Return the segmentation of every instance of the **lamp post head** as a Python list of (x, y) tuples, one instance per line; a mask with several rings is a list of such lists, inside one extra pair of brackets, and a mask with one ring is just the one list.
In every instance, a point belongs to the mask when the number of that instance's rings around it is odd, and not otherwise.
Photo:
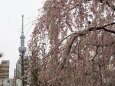
[(3, 55), (2, 52), (1, 54), (0, 52), (0, 59)]

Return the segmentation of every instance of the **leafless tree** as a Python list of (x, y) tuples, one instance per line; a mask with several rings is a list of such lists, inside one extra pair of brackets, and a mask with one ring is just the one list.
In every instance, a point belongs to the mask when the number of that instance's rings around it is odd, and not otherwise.
[(32, 56), (32, 61), (31, 63), (32, 67), (32, 71), (30, 72), (35, 72), (36, 76), (37, 85), (35, 84), (33, 85), (40, 86), (114, 86), (115, 84), (115, 12), (115, 1), (113, 0), (46, 0), (43, 7), (42, 16), (40, 16), (32, 34), (32, 37), (29, 44), (29, 52), (30, 52)]

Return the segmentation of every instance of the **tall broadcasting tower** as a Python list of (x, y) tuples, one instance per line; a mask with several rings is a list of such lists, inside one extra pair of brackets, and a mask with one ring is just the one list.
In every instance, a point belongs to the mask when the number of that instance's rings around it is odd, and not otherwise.
[(19, 51), (21, 54), (26, 52), (26, 47), (24, 45), (25, 40), (23, 39), (25, 39), (24, 32), (23, 23), (24, 25), (23, 21), (24, 19), (24, 15), (22, 15), (22, 30), (20, 38), (21, 42), (20, 40), (21, 43), (19, 44), (21, 44), (19, 48)]
[(22, 86), (25, 86), (24, 77), (24, 56), (26, 51), (26, 47), (24, 45), (25, 40), (24, 31), (23, 25), (24, 23), (23, 24), (24, 15), (22, 15), (22, 30), (20, 38), (21, 42), (20, 44), (21, 44), (19, 48), (19, 50), (21, 58), (21, 70), (22, 82)]

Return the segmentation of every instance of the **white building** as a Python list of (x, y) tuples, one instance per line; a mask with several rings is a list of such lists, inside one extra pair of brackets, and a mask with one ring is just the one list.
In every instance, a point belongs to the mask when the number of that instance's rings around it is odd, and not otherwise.
[[(28, 68), (29, 70), (30, 57), (26, 56), (24, 56), (24, 71), (25, 79), (24, 77), (25, 85), (28, 85), (30, 81), (29, 82), (30, 78), (29, 74), (30, 76), (29, 71), (27, 74)], [(22, 72), (21, 74), (21, 58), (19, 58), (16, 64), (16, 69), (14, 70), (15, 82), (16, 83), (20, 83), (22, 77), (21, 76)], [(15, 85), (18, 86), (20, 85)]]
[(13, 86), (13, 79), (1, 79), (0, 82), (0, 86)]

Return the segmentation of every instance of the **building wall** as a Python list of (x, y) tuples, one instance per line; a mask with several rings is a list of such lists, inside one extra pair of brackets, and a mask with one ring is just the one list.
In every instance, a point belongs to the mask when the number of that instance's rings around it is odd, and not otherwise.
[(2, 80), (1, 78), (0, 82), (0, 86), (13, 86), (13, 79), (6, 79)]
[(9, 78), (9, 60), (2, 60), (1, 64), (0, 65), (0, 79), (4, 79)]
[[(29, 78), (28, 74), (25, 73), (27, 73), (29, 66), (29, 58), (30, 57), (26, 56), (24, 58), (24, 74), (26, 74), (25, 78), (25, 81), (24, 79), (26, 86), (28, 83), (28, 78)], [(16, 64), (15, 75), (16, 77), (14, 78), (18, 79), (21, 78), (21, 58), (19, 58)]]
[(21, 78), (21, 58), (19, 58), (16, 64), (15, 74), (17, 78)]

